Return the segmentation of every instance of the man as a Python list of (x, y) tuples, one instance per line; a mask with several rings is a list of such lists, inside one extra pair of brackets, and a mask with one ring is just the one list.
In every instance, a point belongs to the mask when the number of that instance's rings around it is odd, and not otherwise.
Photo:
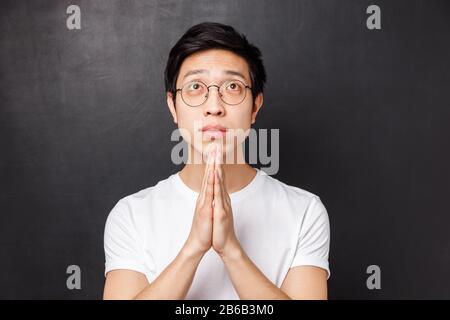
[[(165, 72), (167, 103), (174, 121), (189, 146), (188, 162), (182, 170), (153, 186), (121, 199), (111, 211), (106, 222), (104, 239), (106, 260), (104, 299), (327, 299), (327, 280), (330, 274), (328, 262), (330, 235), (328, 214), (319, 197), (300, 188), (287, 185), (248, 165), (243, 159), (239, 130), (248, 131), (263, 103), (263, 89), (266, 77), (260, 51), (230, 26), (208, 22), (192, 26), (171, 49)], [(227, 159), (229, 153), (236, 154), (231, 163)]]

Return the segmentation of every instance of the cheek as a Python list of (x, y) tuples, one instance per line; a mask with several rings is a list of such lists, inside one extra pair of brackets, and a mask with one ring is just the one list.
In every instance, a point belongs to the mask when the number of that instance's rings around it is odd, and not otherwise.
[(192, 130), (194, 125), (194, 122), (199, 120), (198, 119), (202, 116), (196, 112), (192, 112), (195, 110), (189, 110), (184, 106), (182, 106), (178, 111), (177, 115), (178, 117), (178, 124), (179, 128), (183, 128), (185, 129)]
[(234, 139), (228, 139), (228, 142), (232, 140), (239, 145), (243, 143), (249, 134), (249, 130), (251, 127), (251, 106), (238, 110), (234, 110), (228, 119), (232, 120), (229, 123), (230, 127), (234, 129), (232, 135)]
[(178, 127), (180, 130), (184, 140), (190, 145), (199, 151), (203, 148), (203, 141), (202, 133), (198, 131), (204, 124), (203, 120), (204, 121), (201, 109), (197, 112), (193, 110), (180, 109), (178, 115)]
[(237, 109), (230, 112), (230, 118), (234, 120), (230, 121), (232, 122), (234, 128), (239, 129), (243, 129), (245, 130), (251, 127), (251, 121), (252, 113), (251, 106), (245, 106), (245, 108)]

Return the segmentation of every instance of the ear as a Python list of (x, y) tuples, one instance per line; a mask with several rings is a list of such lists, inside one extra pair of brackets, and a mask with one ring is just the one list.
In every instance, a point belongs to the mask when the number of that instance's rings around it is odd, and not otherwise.
[(263, 102), (263, 93), (259, 93), (256, 98), (255, 97), (253, 109), (251, 117), (252, 119), (251, 124), (254, 124), (256, 120), (256, 116), (258, 112), (262, 106)]
[(173, 100), (173, 96), (171, 92), (167, 92), (167, 104), (170, 112), (171, 112), (173, 119), (174, 123), (177, 124), (177, 115), (175, 105)]

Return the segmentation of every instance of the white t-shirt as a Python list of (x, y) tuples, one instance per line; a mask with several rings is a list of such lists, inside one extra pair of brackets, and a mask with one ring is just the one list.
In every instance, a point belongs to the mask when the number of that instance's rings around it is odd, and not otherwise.
[[(258, 172), (251, 182), (241, 190), (230, 194), (236, 236), (248, 256), (269, 280), (280, 288), (289, 269), (296, 266), (305, 265), (316, 266), (327, 270), (329, 279), (330, 273), (328, 260), (330, 239), (330, 231), (328, 214), (319, 197), (300, 188), (288, 185), (268, 175), (262, 170), (255, 168)], [(150, 283), (170, 264), (179, 252), (186, 240), (190, 231), (196, 202), (198, 194), (184, 183), (177, 172), (153, 186), (120, 199), (111, 211), (105, 224), (104, 245), (106, 261), (105, 266), (105, 273), (115, 269), (128, 269), (143, 273)], [(221, 259), (212, 247), (203, 257), (199, 265), (188, 293), (185, 299), (239, 299)]]

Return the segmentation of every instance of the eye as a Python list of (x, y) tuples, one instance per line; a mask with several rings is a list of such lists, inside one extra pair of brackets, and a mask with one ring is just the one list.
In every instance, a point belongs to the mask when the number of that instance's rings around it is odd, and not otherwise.
[(231, 81), (233, 82), (229, 82), (226, 87), (226, 90), (233, 93), (237, 93), (241, 92), (243, 87), (240, 83), (236, 81)]
[(195, 95), (204, 94), (206, 91), (205, 84), (204, 86), (201, 82), (195, 81), (194, 81), (185, 85), (184, 89), (184, 93), (188, 95)]
[(200, 83), (196, 82), (195, 82), (188, 84), (187, 89), (190, 90), (198, 90), (202, 88), (200, 87), (202, 87)]

